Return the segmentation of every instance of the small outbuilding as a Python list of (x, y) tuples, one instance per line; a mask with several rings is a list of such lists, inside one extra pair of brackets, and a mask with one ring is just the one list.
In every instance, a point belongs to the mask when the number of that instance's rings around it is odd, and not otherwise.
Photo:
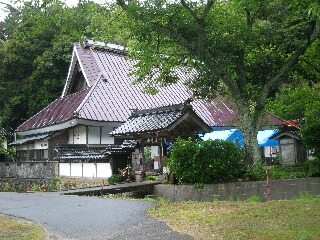
[(300, 130), (298, 127), (291, 125), (287, 125), (285, 124), (279, 132), (272, 137), (272, 139), (277, 140), (279, 140), (280, 152), (280, 164), (285, 165), (298, 165), (306, 161), (307, 157), (307, 152), (301, 140), (301, 137)]

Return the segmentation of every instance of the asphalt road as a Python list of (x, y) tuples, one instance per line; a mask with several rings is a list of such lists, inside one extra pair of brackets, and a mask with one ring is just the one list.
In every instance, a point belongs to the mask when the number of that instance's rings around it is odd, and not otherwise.
[(181, 235), (169, 228), (166, 224), (148, 216), (145, 211), (153, 206), (154, 202), (134, 200), (126, 200), (106, 199), (95, 197), (58, 195), (58, 193), (8, 193), (0, 192), (0, 214), (13, 217), (21, 218), (33, 221), (43, 226), (47, 231), (50, 239), (133, 239), (193, 239), (189, 236)]

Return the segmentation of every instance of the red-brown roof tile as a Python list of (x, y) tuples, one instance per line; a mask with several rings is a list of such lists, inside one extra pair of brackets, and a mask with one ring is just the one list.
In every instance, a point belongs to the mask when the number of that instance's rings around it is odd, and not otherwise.
[[(161, 88), (157, 95), (143, 94), (141, 84), (132, 85), (133, 77), (128, 75), (133, 67), (134, 62), (123, 55), (108, 51), (88, 48), (75, 44), (74, 50), (89, 84), (89, 88), (80, 92), (57, 99), (47, 107), (18, 127), (16, 131), (25, 131), (49, 126), (62, 123), (76, 117), (82, 119), (98, 121), (115, 122), (125, 122), (129, 117), (133, 109), (147, 109), (170, 105), (171, 104), (179, 104), (190, 98), (191, 94), (182, 83), (189, 78), (192, 78), (192, 73), (184, 74), (180, 71), (177, 72), (180, 78), (180, 82), (167, 87)], [(225, 98), (219, 96), (210, 103), (194, 99), (192, 103), (193, 108), (197, 115), (201, 117), (208, 126), (234, 126), (237, 112), (231, 109)], [(270, 123), (274, 125), (280, 125), (283, 123), (278, 118), (270, 115)]]
[(45, 108), (29, 119), (19, 126), (15, 131), (23, 131), (46, 127), (52, 125), (58, 124), (74, 118), (74, 113), (81, 102), (83, 101), (90, 89), (88, 89), (81, 91), (71, 95), (65, 96), (67, 97), (57, 99)]

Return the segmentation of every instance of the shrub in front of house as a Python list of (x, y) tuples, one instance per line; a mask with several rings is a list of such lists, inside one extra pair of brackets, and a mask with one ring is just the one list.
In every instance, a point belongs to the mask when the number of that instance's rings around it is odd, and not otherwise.
[(245, 172), (245, 168), (243, 158), (243, 150), (233, 143), (228, 141), (218, 140), (194, 140), (190, 138), (186, 140), (179, 138), (173, 145), (170, 157), (168, 160), (168, 165), (170, 169), (175, 175), (178, 180), (182, 182), (195, 183), (208, 183), (227, 182), (244, 176)]
[(303, 169), (306, 174), (306, 176), (311, 177), (320, 177), (320, 156), (316, 158), (317, 159), (307, 161), (303, 166)]
[(115, 184), (119, 182), (121, 182), (121, 176), (118, 174), (113, 174), (112, 176), (108, 178), (108, 182), (110, 185)]

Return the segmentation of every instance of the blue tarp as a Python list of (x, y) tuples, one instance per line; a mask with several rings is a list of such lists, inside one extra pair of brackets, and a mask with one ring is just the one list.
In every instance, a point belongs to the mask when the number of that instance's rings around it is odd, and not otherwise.
[[(258, 143), (260, 147), (269, 146), (273, 146), (271, 147), (278, 146), (279, 146), (279, 140), (273, 140), (271, 139), (274, 135), (278, 133), (278, 130), (273, 130), (270, 134), (260, 141), (259, 140), (258, 138)], [(271, 130), (267, 130), (265, 131), (269, 131)]]
[[(223, 140), (232, 141), (239, 146), (242, 147), (244, 146), (244, 142), (242, 132), (236, 129), (229, 129), (231, 130), (214, 131), (210, 133), (205, 134), (202, 139), (204, 140), (213, 139), (219, 139)], [(258, 143), (259, 147), (270, 146), (279, 146), (279, 144), (278, 140), (271, 140), (270, 138), (279, 131), (277, 130), (260, 130), (262, 131), (258, 131), (257, 140), (258, 138)]]
[(244, 146), (244, 142), (242, 132), (241, 132), (237, 130), (238, 131), (235, 131), (225, 138), (224, 140), (231, 141), (238, 145), (239, 147), (243, 147)]

